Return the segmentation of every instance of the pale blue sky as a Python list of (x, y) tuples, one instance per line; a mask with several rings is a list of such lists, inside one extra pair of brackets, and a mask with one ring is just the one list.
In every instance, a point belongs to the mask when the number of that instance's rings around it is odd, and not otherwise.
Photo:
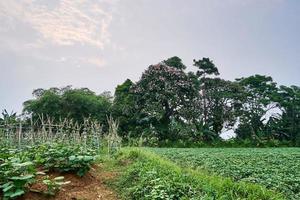
[(148, 66), (175, 55), (180, 56), (187, 65), (192, 66), (192, 60), (204, 57), (211, 57), (219, 68), (222, 77), (232, 80), (238, 77), (251, 75), (256, 73), (270, 75), (280, 84), (291, 85), (300, 85), (300, 1), (296, 0), (118, 0), (20, 0), (0, 0), (0, 69), (1, 73), (0, 86), (0, 109), (20, 111), (22, 107), (22, 102), (30, 98), (33, 89), (40, 88), (59, 87), (69, 85), (77, 87), (87, 87), (99, 93), (105, 90), (113, 91), (116, 85), (122, 83), (127, 77), (136, 81)]

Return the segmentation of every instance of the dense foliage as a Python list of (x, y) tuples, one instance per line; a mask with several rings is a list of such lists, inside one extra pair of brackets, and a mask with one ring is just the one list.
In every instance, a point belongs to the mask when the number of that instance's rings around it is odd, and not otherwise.
[(140, 81), (136, 83), (135, 87), (133, 88), (136, 96), (136, 105), (143, 118), (140, 120), (146, 121), (148, 124), (153, 126), (155, 131), (160, 139), (172, 139), (176, 138), (176, 135), (170, 132), (170, 125), (173, 120), (179, 123), (191, 120), (191, 111), (195, 102), (194, 100), (197, 95), (197, 91), (194, 87), (193, 83), (190, 79), (190, 77), (181, 70), (161, 64), (151, 66), (144, 72)]
[[(203, 142), (208, 143), (221, 141), (221, 133), (232, 128), (236, 134), (236, 140), (249, 140), (254, 145), (260, 146), (261, 143), (288, 143), (292, 146), (300, 145), (300, 90), (298, 86), (278, 86), (271, 76), (257, 75), (239, 78), (234, 81), (221, 79), (218, 68), (210, 58), (204, 58), (194, 61), (194, 72), (186, 72), (186, 66), (179, 57), (175, 56), (148, 67), (136, 83), (128, 79), (122, 84), (117, 86), (113, 98), (108, 92), (98, 95), (86, 88), (74, 89), (69, 86), (64, 88), (37, 89), (33, 93), (35, 98), (24, 103), (25, 120), (41, 118), (41, 116), (47, 116), (57, 121), (64, 117), (83, 124), (85, 117), (100, 121), (104, 129), (108, 128), (106, 121), (107, 117), (111, 116), (119, 121), (120, 134), (128, 144), (135, 144), (140, 143), (153, 146), (158, 144), (182, 141), (187, 144)], [(18, 117), (12, 113), (4, 112), (0, 122), (0, 126)]]
[(119, 130), (122, 136), (125, 138), (126, 134), (130, 134), (136, 130), (139, 125), (137, 119), (139, 118), (139, 114), (136, 112), (135, 103), (135, 97), (133, 92), (131, 89), (134, 85), (134, 84), (131, 80), (127, 79), (123, 84), (119, 85), (116, 87), (113, 101), (112, 114), (114, 118), (118, 119), (119, 123), (120, 123)]
[(110, 112), (110, 108), (111, 104), (110, 97), (104, 94), (98, 95), (86, 88), (77, 89), (73, 89), (70, 87), (60, 88), (51, 88), (47, 90), (42, 89), (38, 89), (33, 92), (34, 99), (24, 102), (24, 112), (31, 115), (34, 120), (42, 116), (46, 116), (52, 119), (57, 122), (61, 119), (72, 119), (76, 122), (83, 123), (85, 118), (90, 118), (98, 121), (105, 124), (107, 116)]
[(195, 149), (170, 149), (159, 148), (151, 150), (170, 159), (183, 166), (193, 167), (198, 170), (203, 170), (216, 173), (223, 176), (230, 177), (237, 181), (243, 181), (255, 183), (263, 185), (268, 188), (281, 192), (289, 199), (300, 199), (300, 162), (299, 158), (300, 154), (300, 150), (296, 148), (262, 149), (256, 149), (236, 148), (232, 149), (228, 148), (211, 148), (205, 149), (206, 148)]

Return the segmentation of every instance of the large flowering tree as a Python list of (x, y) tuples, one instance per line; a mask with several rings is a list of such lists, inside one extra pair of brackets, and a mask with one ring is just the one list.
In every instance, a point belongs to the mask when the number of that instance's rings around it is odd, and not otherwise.
[(198, 93), (192, 77), (184, 72), (183, 69), (174, 68), (163, 63), (155, 65), (151, 65), (143, 74), (140, 80), (136, 84), (134, 89), (137, 99), (137, 105), (146, 118), (158, 131), (160, 139), (169, 139), (173, 137), (169, 132), (169, 127), (172, 120), (187, 122), (192, 119), (194, 111), (195, 102), (197, 99)]

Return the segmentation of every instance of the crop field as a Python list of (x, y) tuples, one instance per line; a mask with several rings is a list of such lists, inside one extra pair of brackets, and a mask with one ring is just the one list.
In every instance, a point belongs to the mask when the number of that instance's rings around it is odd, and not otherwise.
[(87, 148), (83, 148), (78, 145), (70, 145), (55, 143), (45, 143), (39, 145), (27, 147), (21, 150), (2, 147), (0, 150), (0, 183), (4, 199), (13, 199), (26, 193), (26, 191), (33, 190), (33, 188), (29, 188), (30, 185), (34, 185), (39, 186), (39, 190), (34, 190), (34, 192), (49, 196), (54, 196), (62, 186), (70, 183), (69, 181), (65, 181), (63, 176), (50, 176), (49, 172), (54, 171), (67, 173), (73, 173), (81, 177), (85, 175), (91, 169), (91, 164), (95, 159), (96, 154), (94, 150)]
[(300, 199), (300, 148), (269, 148), (265, 149), (251, 148), (185, 148), (181, 149), (177, 148), (156, 148), (151, 150), (160, 155), (164, 156), (182, 166), (186, 166), (191, 167), (200, 171), (208, 171), (223, 176), (230, 177), (237, 181), (243, 181), (250, 182), (262, 185), (269, 189), (281, 192), (288, 199)]
[[(103, 133), (101, 127), (96, 121), (86, 120), (82, 127), (66, 120), (58, 124), (42, 121), (34, 127), (21, 127), (8, 126), (0, 130), (0, 199), (7, 200), (21, 198), (25, 200), (32, 200), (53, 198), (57, 200), (68, 199), (98, 199), (99, 195), (103, 199), (142, 199), (146, 200), (161, 199), (227, 199), (268, 200), (299, 199), (300, 171), (300, 148), (171, 148), (139, 148), (128, 147), (120, 148), (120, 138), (117, 134), (118, 123), (111, 118), (107, 121), (109, 125), (107, 133)], [(108, 186), (103, 180), (112, 181)], [(84, 130), (80, 135), (80, 128)]]
[[(67, 199), (97, 199), (99, 195), (106, 199), (114, 199), (111, 192), (103, 188), (98, 177), (102, 173), (93, 174), (98, 168), (96, 161), (99, 157), (100, 150), (104, 145), (99, 143), (103, 141), (103, 136), (97, 123), (89, 121), (85, 121), (84, 134), (79, 134), (77, 126), (65, 120), (61, 125), (46, 124), (43, 122), (41, 126), (19, 128), (17, 132), (13, 126), (8, 126), (4, 129), (0, 129), (0, 199), (7, 200), (21, 198), (25, 200), (36, 200), (54, 198), (58, 200)], [(63, 192), (61, 188), (67, 188), (69, 192)], [(111, 141), (108, 135), (105, 141)]]

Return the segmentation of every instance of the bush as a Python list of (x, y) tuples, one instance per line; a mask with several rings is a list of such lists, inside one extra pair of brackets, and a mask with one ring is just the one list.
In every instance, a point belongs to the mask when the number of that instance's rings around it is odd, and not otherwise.
[(62, 172), (75, 172), (78, 176), (82, 176), (86, 174), (90, 170), (91, 166), (95, 159), (96, 152), (91, 149), (86, 148), (86, 149), (78, 145), (71, 145), (60, 143), (53, 143), (51, 144), (47, 143), (39, 146), (32, 152), (34, 152), (33, 159), (36, 160), (37, 164), (42, 166), (46, 169), (51, 170), (56, 170)]

